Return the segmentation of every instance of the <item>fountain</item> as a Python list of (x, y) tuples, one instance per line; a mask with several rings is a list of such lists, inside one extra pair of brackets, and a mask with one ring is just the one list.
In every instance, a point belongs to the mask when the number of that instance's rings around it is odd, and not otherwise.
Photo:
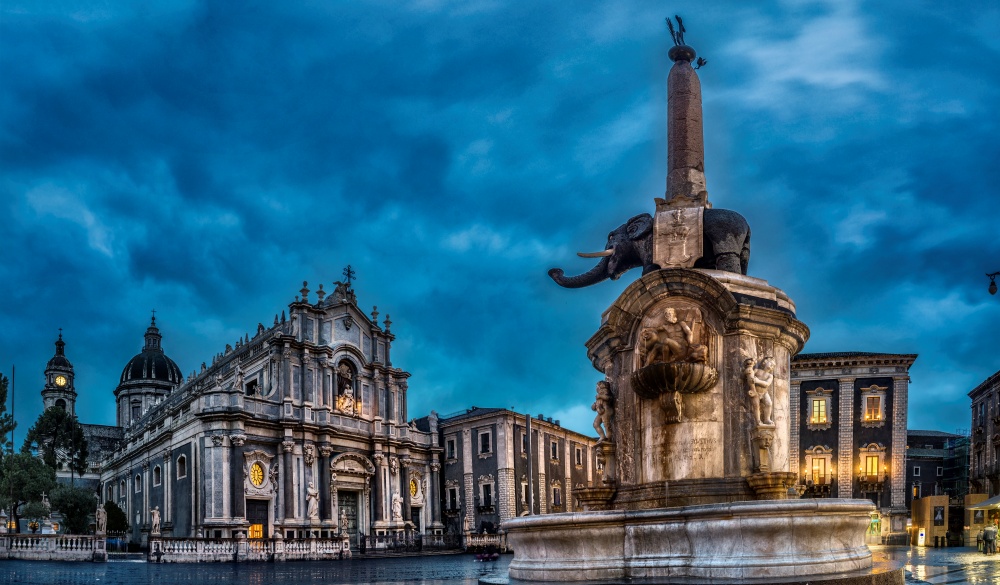
[(666, 196), (655, 199), (655, 214), (640, 214), (611, 232), (605, 251), (580, 255), (601, 258), (597, 266), (583, 275), (566, 277), (559, 268), (549, 272), (559, 285), (572, 288), (590, 285), (641, 265), (643, 272), (602, 315), (600, 327), (586, 344), (591, 362), (606, 378), (598, 383), (596, 403), (600, 484), (574, 492), (586, 511), (514, 518), (503, 525), (515, 555), (508, 568), (511, 581), (583, 582), (592, 581), (752, 583), (775, 582), (903, 583), (902, 569), (876, 565), (863, 537), (874, 505), (866, 499), (799, 499), (802, 489), (791, 472), (789, 390), (790, 360), (808, 340), (809, 329), (796, 318), (796, 306), (782, 290), (747, 274), (750, 231), (745, 219), (735, 212), (711, 208), (705, 184), (700, 82), (695, 69), (703, 63), (683, 40), (684, 26), (679, 18), (669, 56), (674, 63), (668, 77), (668, 169)]

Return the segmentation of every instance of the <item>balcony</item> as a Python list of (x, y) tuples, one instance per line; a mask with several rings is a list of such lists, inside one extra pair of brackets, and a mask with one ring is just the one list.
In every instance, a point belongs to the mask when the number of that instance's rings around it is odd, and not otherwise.
[(805, 492), (803, 493), (803, 497), (816, 498), (831, 497), (833, 479), (832, 472), (825, 475), (803, 473), (801, 483), (806, 486)]
[(887, 473), (883, 475), (859, 475), (858, 478), (859, 490), (863, 493), (870, 493), (875, 492), (880, 493), (884, 490), (885, 484), (889, 483), (890, 479), (889, 475)]

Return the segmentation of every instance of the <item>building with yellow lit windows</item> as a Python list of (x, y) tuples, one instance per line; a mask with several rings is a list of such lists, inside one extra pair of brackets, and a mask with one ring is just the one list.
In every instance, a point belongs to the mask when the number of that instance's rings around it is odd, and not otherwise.
[(791, 359), (790, 424), (790, 452), (800, 454), (790, 460), (790, 471), (797, 473), (806, 490), (802, 497), (864, 498), (873, 500), (878, 509), (869, 528), (869, 543), (905, 542), (908, 511), (906, 495), (907, 400), (910, 368), (918, 356), (914, 354), (895, 354), (856, 352), (799, 354)]

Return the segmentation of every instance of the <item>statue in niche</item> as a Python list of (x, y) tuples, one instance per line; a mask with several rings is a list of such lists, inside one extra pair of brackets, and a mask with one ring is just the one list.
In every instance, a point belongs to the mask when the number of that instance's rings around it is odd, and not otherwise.
[(337, 399), (337, 410), (343, 413), (352, 415), (355, 414), (356, 406), (355, 408), (356, 401), (352, 393), (347, 393), (340, 395)]
[(402, 521), (402, 499), (398, 493), (393, 495), (392, 500), (392, 517), (394, 521)]
[(744, 376), (747, 382), (749, 395), (752, 401), (755, 425), (774, 426), (772, 418), (773, 404), (769, 391), (774, 379), (773, 373), (776, 363), (773, 357), (767, 356), (760, 363), (759, 367), (755, 366), (754, 360), (750, 358), (744, 359)]
[(677, 310), (671, 307), (666, 309), (658, 323), (641, 331), (639, 342), (639, 349), (640, 367), (645, 367), (655, 363), (674, 363), (678, 362), (699, 363), (706, 363), (708, 356), (707, 346), (695, 342), (695, 338), (692, 319), (682, 320), (678, 317)]
[(592, 410), (597, 413), (594, 421), (593, 426), (599, 436), (599, 441), (610, 440), (611, 436), (611, 421), (614, 415), (613, 397), (610, 390), (610, 384), (605, 380), (597, 382), (595, 402), (592, 405)]
[(399, 468), (399, 463), (397, 458), (391, 457), (389, 463), (390, 471), (392, 475), (397, 475)]
[(319, 493), (313, 482), (309, 482), (307, 489), (307, 517), (311, 520), (315, 520), (319, 518), (319, 510), (318, 499)]

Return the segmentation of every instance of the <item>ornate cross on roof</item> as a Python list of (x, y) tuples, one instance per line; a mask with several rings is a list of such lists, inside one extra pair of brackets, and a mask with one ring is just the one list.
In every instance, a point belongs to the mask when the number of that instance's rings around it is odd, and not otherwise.
[(342, 273), (346, 283), (349, 289), (351, 287), (351, 283), (356, 277), (356, 272), (352, 269), (351, 265), (347, 265), (347, 267), (343, 269)]

